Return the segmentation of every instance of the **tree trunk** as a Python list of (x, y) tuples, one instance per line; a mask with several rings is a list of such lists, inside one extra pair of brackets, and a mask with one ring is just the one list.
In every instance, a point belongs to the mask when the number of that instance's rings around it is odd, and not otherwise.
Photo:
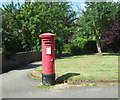
[(101, 50), (99, 38), (96, 36), (96, 44), (99, 55), (103, 56), (102, 55), (102, 51)]

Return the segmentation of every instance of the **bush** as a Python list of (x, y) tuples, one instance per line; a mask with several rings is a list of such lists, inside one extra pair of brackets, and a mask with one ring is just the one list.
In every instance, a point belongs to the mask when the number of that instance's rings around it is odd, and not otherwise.
[(88, 40), (80, 37), (79, 37), (75, 39), (74, 39), (71, 44), (71, 53), (74, 54), (81, 54), (81, 51), (82, 53), (85, 47), (85, 45)]
[(74, 44), (75, 46), (81, 48), (79, 49), (84, 49), (85, 47), (85, 45), (88, 40), (80, 37), (77, 38), (72, 41), (73, 46)]
[(5, 34), (5, 32), (2, 36), (2, 53), (5, 54), (10, 55), (15, 54), (15, 53), (24, 51), (24, 48), (23, 50), (22, 45), (20, 39), (17, 38), (19, 37), (13, 36), (10, 34)]
[(95, 52), (97, 51), (96, 42), (95, 40), (88, 40), (85, 45), (84, 51), (85, 50), (89, 50)]
[(79, 37), (77, 38), (74, 40), (73, 40), (68, 44), (64, 44), (64, 46), (63, 53), (74, 54), (76, 55), (84, 53), (92, 53), (97, 51), (96, 45), (96, 41), (94, 40), (90, 40)]
[(68, 54), (66, 53), (70, 54), (71, 52), (71, 45), (69, 44), (64, 44), (63, 49), (63, 53)]
[(55, 52), (58, 57), (61, 56), (63, 49), (63, 43), (64, 45), (63, 40), (62, 38), (56, 38), (55, 43)]
[(71, 45), (71, 54), (75, 54), (76, 55), (81, 54), (82, 50), (79, 46)]

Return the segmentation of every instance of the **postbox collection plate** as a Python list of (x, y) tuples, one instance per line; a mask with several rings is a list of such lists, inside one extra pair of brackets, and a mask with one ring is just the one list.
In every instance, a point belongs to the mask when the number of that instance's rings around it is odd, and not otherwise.
[(51, 47), (49, 46), (50, 47), (46, 47), (46, 54), (51, 54)]

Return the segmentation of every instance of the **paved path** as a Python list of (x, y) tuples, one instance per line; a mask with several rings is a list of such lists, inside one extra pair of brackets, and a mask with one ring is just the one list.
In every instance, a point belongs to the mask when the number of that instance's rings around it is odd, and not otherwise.
[[(0, 82), (2, 76), (2, 98), (118, 98), (118, 86), (110, 86), (88, 87), (72, 87), (60, 89), (55, 89), (45, 90), (37, 88), (35, 87), (41, 83), (41, 82), (37, 80), (34, 80), (28, 77), (28, 73), (34, 69), (34, 67), (38, 67), (41, 63), (42, 62), (36, 62), (26, 66), (25, 66), (16, 70), (13, 70), (8, 72), (1, 75), (0, 76)], [(1, 86), (1, 82), (0, 84)]]

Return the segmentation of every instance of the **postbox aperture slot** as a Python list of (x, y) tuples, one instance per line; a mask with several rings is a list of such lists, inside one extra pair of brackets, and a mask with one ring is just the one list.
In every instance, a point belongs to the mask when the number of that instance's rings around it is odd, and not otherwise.
[(46, 47), (46, 54), (51, 54), (51, 47), (49, 46), (50, 47)]
[(50, 42), (45, 42), (45, 44), (53, 44)]
[(52, 40), (42, 40), (44, 41), (48, 41), (48, 42)]

